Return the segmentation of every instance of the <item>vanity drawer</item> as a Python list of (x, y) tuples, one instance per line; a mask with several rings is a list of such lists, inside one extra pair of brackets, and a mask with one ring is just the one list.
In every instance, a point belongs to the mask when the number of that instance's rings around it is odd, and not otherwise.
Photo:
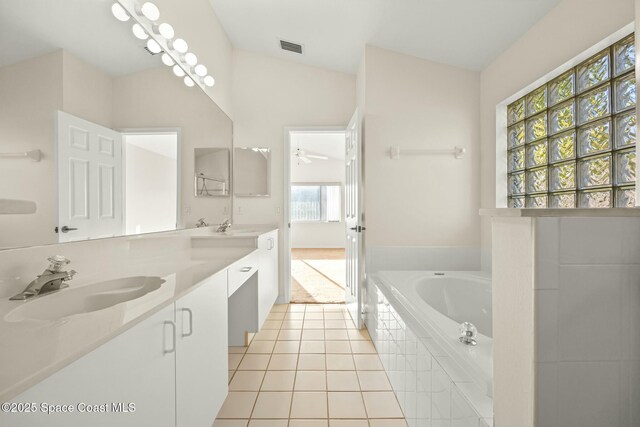
[(259, 255), (257, 251), (255, 251), (231, 265), (228, 270), (228, 296), (230, 296), (252, 276), (258, 269), (259, 259)]

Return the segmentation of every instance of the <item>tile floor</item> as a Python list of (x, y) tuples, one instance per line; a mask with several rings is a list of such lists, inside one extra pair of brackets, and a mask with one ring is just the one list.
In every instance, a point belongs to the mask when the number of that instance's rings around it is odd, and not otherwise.
[(263, 328), (254, 338), (249, 347), (231, 347), (229, 353), (229, 394), (213, 426), (218, 427), (407, 427), (403, 415), (374, 347), (366, 330), (360, 331), (355, 328), (343, 304), (292, 304), (274, 306)]

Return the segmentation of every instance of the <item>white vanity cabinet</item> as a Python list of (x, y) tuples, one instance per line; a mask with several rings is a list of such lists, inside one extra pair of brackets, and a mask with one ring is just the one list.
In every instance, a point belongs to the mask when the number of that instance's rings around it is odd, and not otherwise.
[(228, 389), (227, 313), (227, 270), (208, 279), (206, 283), (176, 302), (177, 341), (176, 346), (176, 406), (178, 427), (210, 427), (226, 397)]
[[(175, 427), (175, 381), (174, 308), (172, 304), (49, 377), (12, 400), (16, 403), (36, 403), (36, 413), (0, 413), (0, 425), (15, 427), (75, 427), (150, 426)], [(48, 414), (42, 412), (42, 403), (54, 405), (71, 405), (74, 411)], [(81, 403), (86, 404), (85, 409), (94, 409), (92, 405), (105, 405), (106, 412), (79, 412)], [(117, 413), (111, 405), (120, 403), (129, 410), (128, 403), (134, 403), (134, 411)]]
[[(0, 426), (51, 427), (127, 427), (210, 427), (226, 397), (228, 388), (227, 305), (227, 269), (207, 279), (193, 291), (44, 380), (11, 401), (18, 403), (42, 403), (74, 406), (74, 413), (42, 414), (39, 407), (36, 413), (0, 413)], [(92, 412), (78, 413), (78, 403), (90, 405), (106, 405), (104, 412)], [(128, 412), (115, 412), (113, 404), (121, 404)], [(128, 407), (131, 402), (136, 408)]]
[(278, 252), (278, 230), (273, 230), (258, 237), (257, 244), (259, 255), (258, 280), (258, 311), (259, 325), (262, 326), (268, 315), (279, 294), (279, 286), (278, 265), (279, 261)]

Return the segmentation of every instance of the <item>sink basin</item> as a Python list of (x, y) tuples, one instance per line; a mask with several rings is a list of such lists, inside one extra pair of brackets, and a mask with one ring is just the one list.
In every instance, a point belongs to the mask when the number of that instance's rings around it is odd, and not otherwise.
[(244, 228), (234, 229), (233, 228), (221, 233), (216, 233), (218, 234), (230, 236), (249, 236), (249, 235), (253, 236), (260, 232), (261, 230), (257, 228)]
[(72, 287), (50, 295), (44, 295), (27, 302), (8, 313), (4, 320), (10, 322), (18, 322), (26, 320), (39, 320), (52, 321), (75, 315), (92, 312), (111, 307), (118, 304), (137, 299), (160, 288), (165, 281), (158, 277), (152, 277), (138, 276), (107, 281), (76, 288)]

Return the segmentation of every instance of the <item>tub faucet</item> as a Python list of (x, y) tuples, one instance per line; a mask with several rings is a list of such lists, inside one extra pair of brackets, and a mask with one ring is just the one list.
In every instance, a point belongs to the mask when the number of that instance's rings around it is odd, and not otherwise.
[(231, 227), (231, 223), (229, 219), (226, 219), (221, 225), (220, 224), (216, 230), (216, 232), (221, 232), (219, 233), (225, 232)]
[(71, 280), (76, 275), (76, 271), (72, 270), (68, 271), (61, 271), (61, 267), (71, 262), (63, 256), (57, 255), (48, 258), (50, 265), (47, 269), (27, 286), (24, 291), (10, 298), (10, 300), (26, 300), (36, 296), (47, 294), (68, 287), (67, 281)]
[(459, 339), (462, 344), (474, 346), (477, 345), (476, 337), (478, 332), (476, 327), (472, 323), (468, 322), (463, 322), (460, 326), (460, 335)]
[(205, 221), (205, 218), (200, 218), (195, 224), (197, 228), (206, 227), (208, 227), (208, 225)]

